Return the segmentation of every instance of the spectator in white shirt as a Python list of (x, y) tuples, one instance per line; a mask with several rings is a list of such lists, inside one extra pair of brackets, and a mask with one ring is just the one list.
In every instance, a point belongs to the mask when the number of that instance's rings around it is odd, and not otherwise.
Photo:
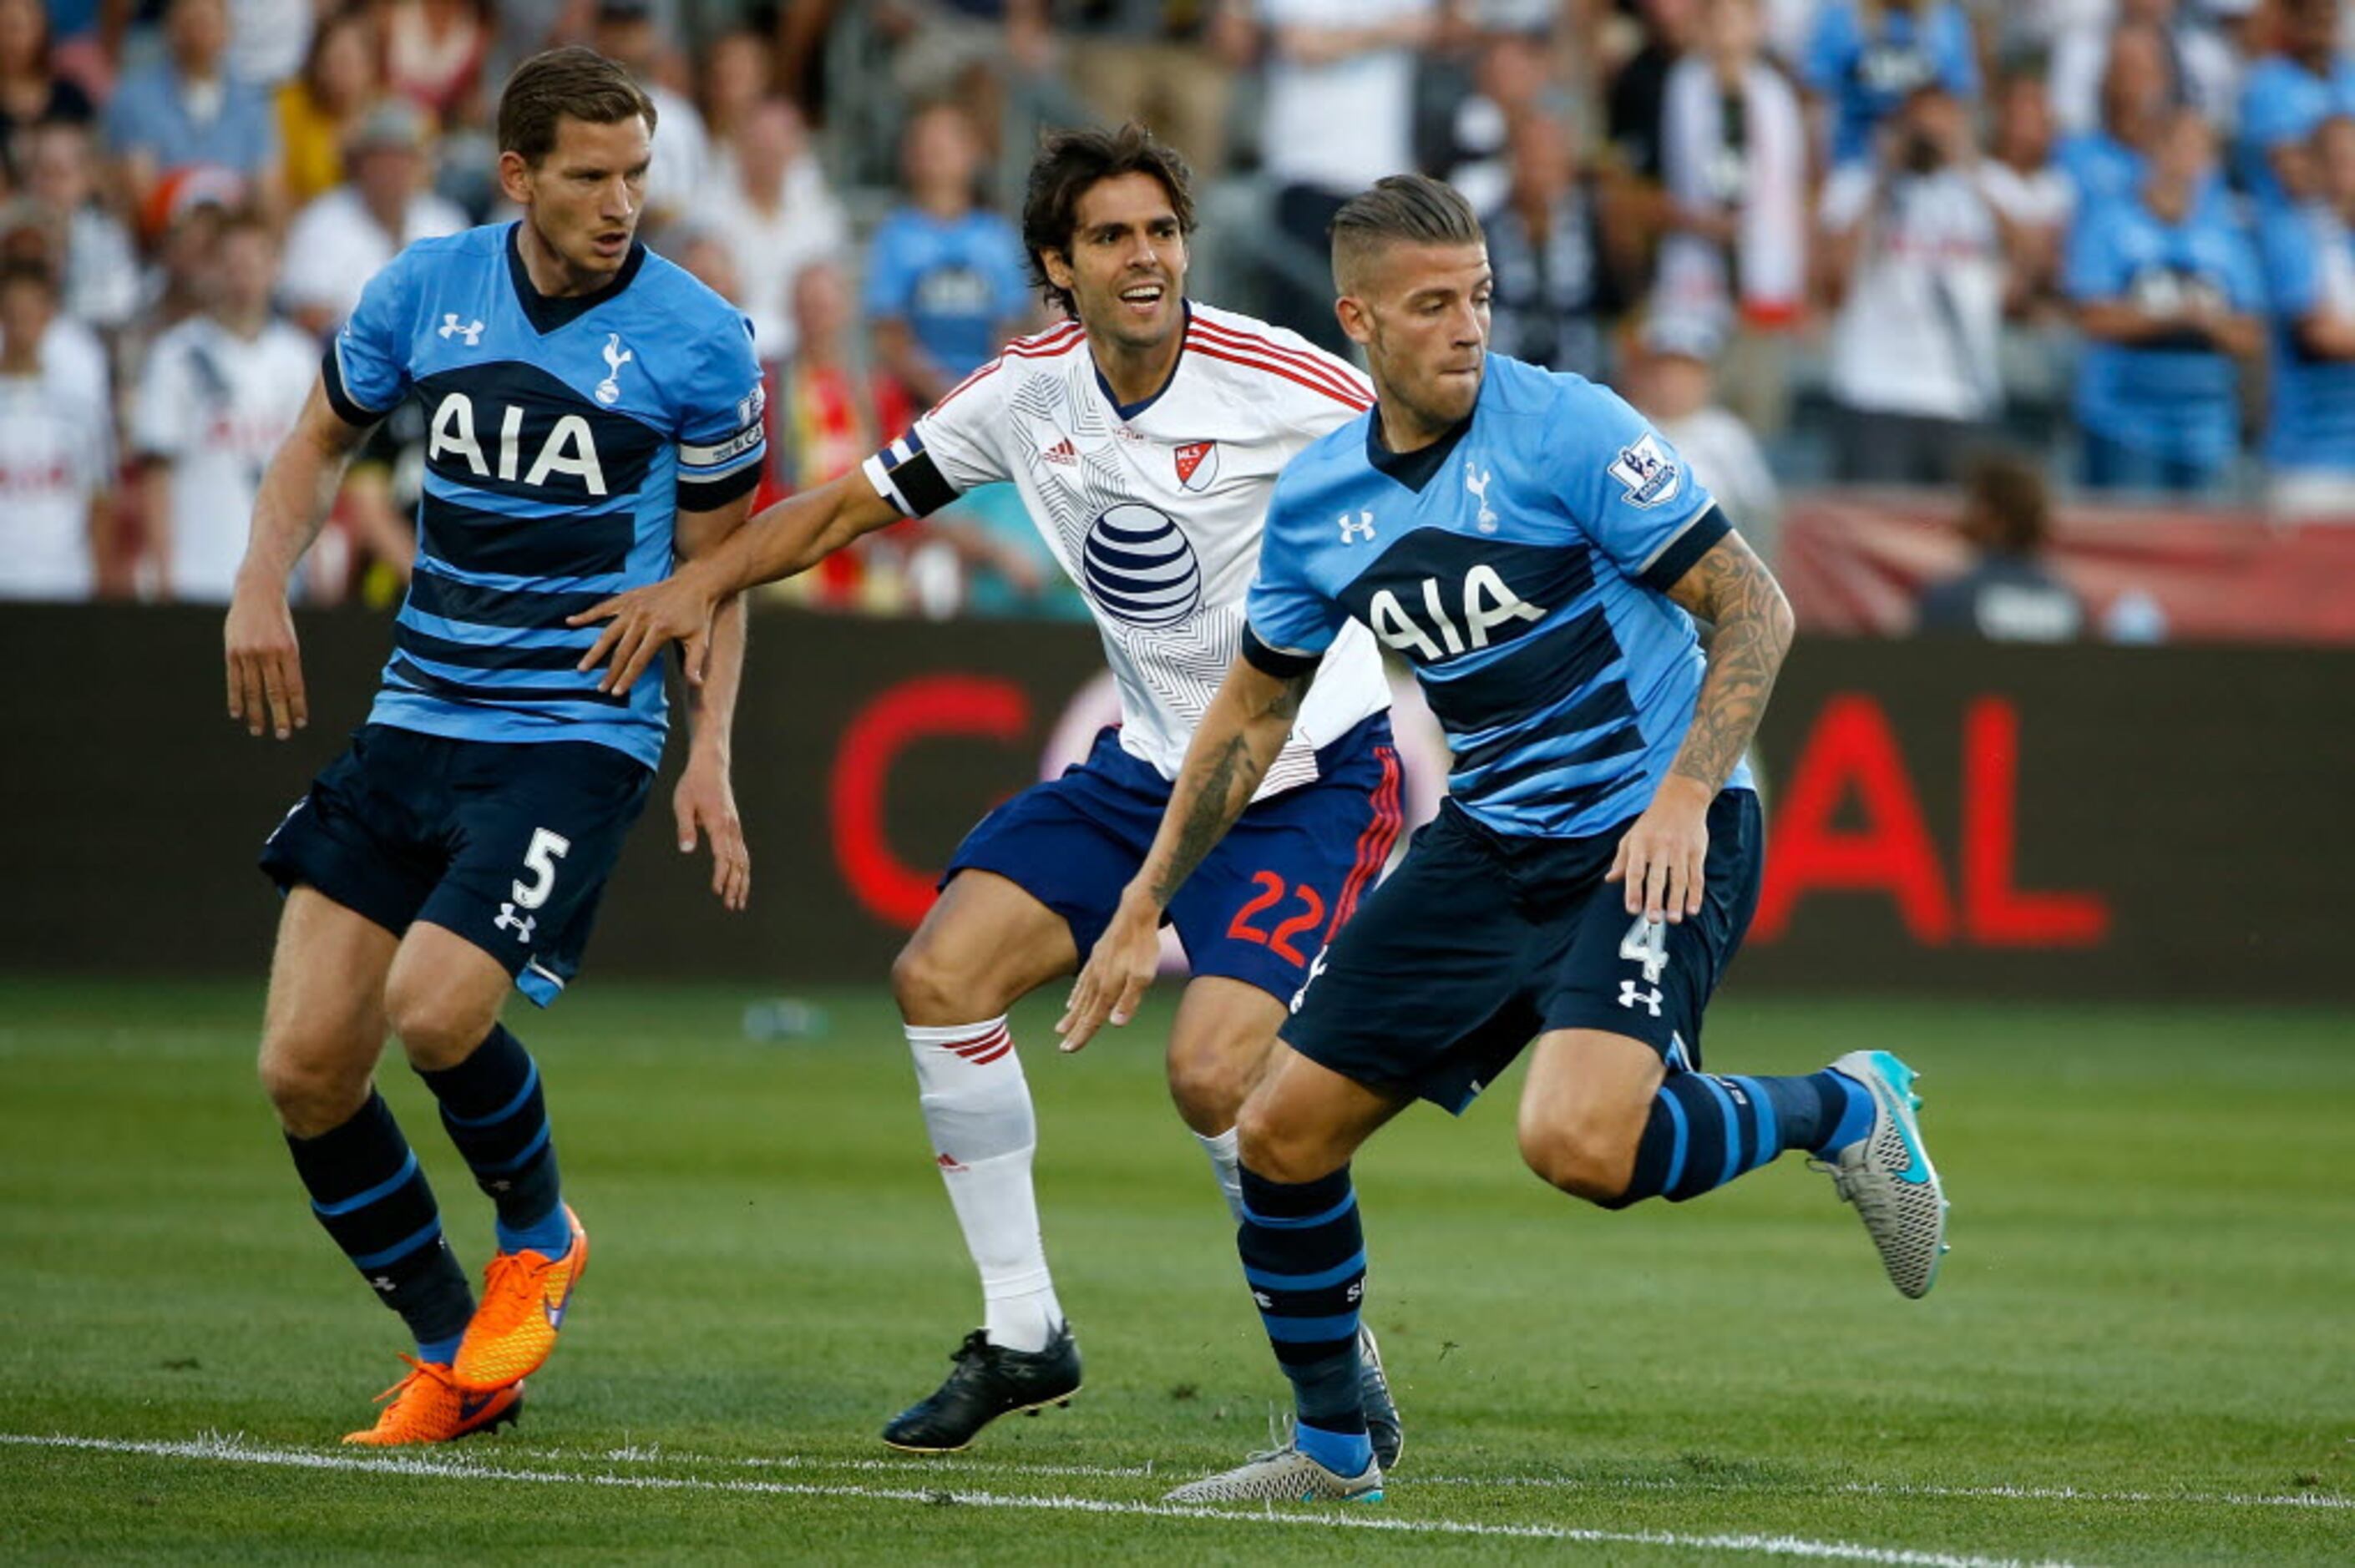
[(1835, 474), (1846, 482), (1935, 483), (1955, 478), (1960, 460), (2001, 408), (1997, 356), (2006, 268), (1995, 215), (1972, 176), (1968, 119), (1959, 100), (1934, 86), (1917, 90), (1882, 128), (1877, 160), (1842, 167), (1826, 184), (1821, 201), (1821, 257), (1826, 291), (1838, 306), (1830, 346), (1830, 392), (1840, 412), (1834, 440)]
[(46, 363), (43, 346), (59, 303), (53, 274), (39, 261), (13, 258), (0, 263), (0, 599), (84, 600), (92, 597), (112, 574), (101, 570), (107, 555), (111, 472), (104, 454), (110, 444), (90, 440), (92, 424), (108, 419), (104, 408), (89, 404), (82, 389)]
[(2102, 122), (2102, 86), (2113, 37), (2120, 26), (2137, 26), (2154, 28), (2171, 57), (2181, 101), (2200, 110), (2212, 122), (2229, 128), (2235, 109), (2242, 67), (2231, 46), (2195, 14), (2196, 7), (2180, 0), (2115, 0), (2103, 17), (2082, 19), (2062, 32), (2052, 49), (2048, 72), (2053, 112), (2064, 133), (2094, 130)]
[(304, 208), (289, 228), (283, 295), (294, 321), (319, 338), (334, 333), (357, 302), (365, 283), (400, 251), (418, 239), (453, 234), (469, 226), (465, 213), (428, 188), (430, 171), (426, 128), (421, 111), (403, 100), (386, 100), (366, 114), (346, 146), (347, 180)]
[(795, 344), (791, 302), (794, 277), (814, 260), (844, 257), (849, 245), (847, 221), (812, 151), (798, 111), (786, 100), (772, 97), (745, 115), (728, 161), (735, 175), (731, 187), (713, 192), (696, 212), (695, 228), (717, 238), (729, 249), (742, 293), (738, 297), (753, 323), (756, 352), (763, 362), (789, 357)]
[(709, 177), (709, 141), (701, 115), (692, 101), (662, 82), (659, 73), (667, 42), (660, 27), (653, 0), (597, 0), (593, 48), (630, 69), (653, 103), (657, 122), (645, 191), (645, 222), (653, 228), (682, 217), (695, 210)]
[(1771, 563), (1777, 552), (1782, 503), (1779, 489), (1754, 434), (1739, 416), (1716, 402), (1713, 362), (1721, 348), (1718, 335), (1704, 321), (1662, 315), (1647, 325), (1641, 352), (1626, 378), (1630, 400), (1666, 436), (1757, 553)]
[(85, 124), (58, 120), (39, 122), (27, 132), (24, 152), (27, 192), (63, 230), (64, 313), (101, 334), (116, 332), (128, 323), (138, 308), (141, 284), (136, 253), (126, 228), (97, 201), (97, 173), (91, 131)]

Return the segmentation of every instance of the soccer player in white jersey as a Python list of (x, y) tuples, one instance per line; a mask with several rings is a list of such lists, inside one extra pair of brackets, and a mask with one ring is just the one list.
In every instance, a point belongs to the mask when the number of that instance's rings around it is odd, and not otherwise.
[[(1088, 596), (1119, 689), (1124, 724), (1101, 735), (1087, 763), (1011, 800), (974, 830), (946, 869), (942, 895), (892, 969), (934, 1153), (983, 1283), (986, 1321), (959, 1346), (948, 1381), (885, 1427), (884, 1440), (905, 1450), (953, 1451), (999, 1414), (1068, 1399), (1082, 1369), (1043, 1253), (1031, 1181), (1035, 1115), (1005, 1016), (1012, 1001), (1075, 968), (1103, 929), (1152, 836), (1192, 730), (1241, 644), (1242, 608), (1275, 475), (1294, 454), (1371, 406), (1369, 384), (1351, 367), (1285, 331), (1188, 302), (1184, 294), (1192, 207), (1184, 164), (1141, 127), (1059, 134), (1032, 165), (1022, 226), (1037, 281), (1072, 321), (1007, 346), (857, 472), (766, 511), (707, 563), (584, 612), (580, 620), (612, 620), (583, 668), (610, 662), (609, 687), (626, 689), (668, 641), (681, 641), (695, 669), (714, 605), (743, 587), (795, 574), (866, 533), (934, 510), (975, 485), (1011, 479), (1058, 559)], [(1231, 838), (1168, 909), (1193, 970), (1167, 1045), (1170, 1092), (1240, 1214), (1233, 1121), (1311, 961), (1380, 872), (1400, 826), (1400, 771), (1388, 728), (1386, 684), (1370, 636), (1345, 633), (1286, 719), (1287, 736)], [(1399, 1427), (1370, 1340), (1360, 1340), (1359, 1368), (1376, 1442), (1395, 1461)]]

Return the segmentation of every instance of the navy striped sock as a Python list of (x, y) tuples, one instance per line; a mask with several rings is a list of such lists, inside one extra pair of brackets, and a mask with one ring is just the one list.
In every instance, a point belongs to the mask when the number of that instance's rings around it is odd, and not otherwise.
[(314, 1139), (286, 1138), (295, 1167), (311, 1196), (314, 1213), (388, 1307), (399, 1312), (421, 1347), (456, 1340), (472, 1317), (474, 1305), (470, 1287), (442, 1236), (437, 1206), (426, 1178), (381, 1097), (374, 1093), (347, 1122)]
[(570, 1227), (561, 1208), (558, 1165), (536, 1064), (520, 1042), (502, 1025), (496, 1025), (481, 1045), (456, 1066), (419, 1074), (439, 1101), (443, 1126), (497, 1211), (498, 1245), (506, 1253), (529, 1247), (549, 1256), (560, 1255), (570, 1245)]
[(1827, 1129), (1827, 1117), (1835, 1114), (1817, 1080), (1826, 1075), (1766, 1078), (1680, 1072), (1672, 1074), (1657, 1092), (1640, 1142), (1633, 1178), (1626, 1192), (1609, 1207), (1619, 1207), (1656, 1195), (1678, 1202), (1714, 1189), (1767, 1163), (1790, 1148), (1812, 1148)]
[(1371, 1455), (1359, 1389), (1358, 1336), (1366, 1266), (1359, 1217), (1348, 1166), (1318, 1181), (1295, 1184), (1271, 1181), (1244, 1167), (1241, 1172), (1243, 1215), (1238, 1233), (1238, 1251), (1277, 1361), (1295, 1388), (1299, 1446), (1340, 1475), (1361, 1474)]

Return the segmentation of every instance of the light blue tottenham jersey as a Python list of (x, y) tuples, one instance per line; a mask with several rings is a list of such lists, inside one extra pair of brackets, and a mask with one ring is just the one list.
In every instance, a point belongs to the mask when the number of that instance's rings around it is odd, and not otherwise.
[(685, 271), (636, 246), (613, 282), (594, 295), (550, 300), (531, 287), (509, 223), (415, 243), (372, 279), (325, 360), (328, 399), (346, 422), (370, 424), (412, 393), (422, 400), (429, 431), (415, 570), (369, 722), (457, 738), (497, 742), (597, 741), (654, 766), (662, 749), (667, 709), (661, 678), (641, 679), (624, 697), (597, 693), (598, 673), (573, 670), (598, 629), (568, 629), (565, 618), (617, 592), (659, 580), (672, 568), (676, 513), (716, 509), (753, 488), (764, 461), (762, 379), (743, 316)]
[[(1411, 662), (1454, 752), (1450, 793), (1472, 815), (1506, 834), (1564, 837), (1594, 834), (1641, 813), (1667, 772), (1689, 727), (1705, 667), (1692, 619), (1665, 593), (1730, 527), (1670, 443), (1613, 392), (1592, 383), (1491, 354), (1473, 417), (1449, 438), (1401, 457), (1380, 445), (1377, 408), (1327, 435), (1293, 460), (1276, 482), (1248, 611), (1245, 655), (1272, 673), (1293, 673), (1322, 652), (1352, 618)], [(1746, 762), (1728, 784), (1751, 787)]]

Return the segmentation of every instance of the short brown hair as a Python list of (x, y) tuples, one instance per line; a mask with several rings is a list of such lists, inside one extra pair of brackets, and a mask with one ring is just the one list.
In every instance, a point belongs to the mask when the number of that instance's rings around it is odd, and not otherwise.
[(2042, 547), (2050, 535), (2051, 496), (2042, 469), (2028, 459), (2011, 451), (1987, 451), (1974, 456), (1965, 475), (1963, 532), (1983, 548), (2013, 555), (2032, 555)]
[(499, 151), (516, 153), (535, 167), (555, 148), (559, 118), (567, 116), (592, 124), (613, 124), (635, 116), (642, 118), (651, 136), (657, 122), (657, 112), (650, 99), (622, 65), (587, 48), (570, 45), (533, 55), (516, 67), (502, 93), (496, 120)]
[(1336, 286), (1347, 294), (1367, 258), (1394, 243), (1433, 245), (1485, 245), (1483, 229), (1468, 201), (1450, 185), (1419, 174), (1389, 175), (1345, 203), (1330, 222), (1331, 264)]
[(1091, 128), (1050, 132), (1030, 168), (1022, 214), (1022, 236), (1033, 280), (1049, 303), (1075, 315), (1071, 294), (1055, 285), (1046, 270), (1042, 253), (1052, 249), (1069, 258), (1081, 196), (1101, 181), (1131, 174), (1146, 174), (1156, 179), (1167, 195), (1182, 235), (1193, 233), (1196, 213), (1190, 192), (1190, 172), (1183, 158), (1140, 122), (1129, 122), (1114, 131)]

